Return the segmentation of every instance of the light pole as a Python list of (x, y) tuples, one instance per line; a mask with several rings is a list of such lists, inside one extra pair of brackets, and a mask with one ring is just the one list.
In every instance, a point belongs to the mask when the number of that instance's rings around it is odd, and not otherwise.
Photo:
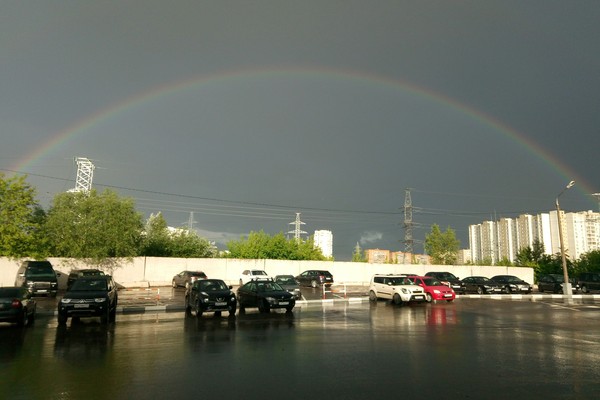
[(560, 253), (561, 251), (562, 264), (564, 279), (563, 288), (563, 292), (569, 302), (573, 301), (572, 300), (572, 292), (571, 285), (569, 281), (564, 244), (563, 234), (562, 227), (561, 215), (559, 203), (559, 197), (568, 189), (574, 186), (575, 181), (570, 181), (566, 187), (557, 195), (556, 200), (557, 217), (559, 233)]

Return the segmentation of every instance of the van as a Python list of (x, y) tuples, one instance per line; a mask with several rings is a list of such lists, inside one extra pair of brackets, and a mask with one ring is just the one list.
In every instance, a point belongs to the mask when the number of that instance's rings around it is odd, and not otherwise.
[(15, 282), (15, 286), (27, 288), (32, 295), (49, 295), (55, 298), (58, 288), (57, 275), (49, 261), (30, 261), (24, 261), (17, 272)]

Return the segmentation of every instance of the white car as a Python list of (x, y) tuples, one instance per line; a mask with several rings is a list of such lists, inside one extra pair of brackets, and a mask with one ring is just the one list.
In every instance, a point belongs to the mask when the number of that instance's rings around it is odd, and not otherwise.
[(420, 286), (416, 285), (404, 275), (390, 275), (376, 274), (371, 279), (369, 291), (369, 299), (374, 302), (380, 299), (392, 300), (394, 304), (407, 304), (410, 302), (425, 302), (427, 298), (424, 289)]
[(253, 280), (258, 279), (273, 279), (263, 270), (251, 269), (253, 270), (244, 270), (241, 275), (239, 281), (239, 285), (241, 286), (246, 283)]

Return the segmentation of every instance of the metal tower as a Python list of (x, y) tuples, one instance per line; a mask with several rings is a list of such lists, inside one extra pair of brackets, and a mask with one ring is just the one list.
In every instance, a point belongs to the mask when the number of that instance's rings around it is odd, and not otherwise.
[(412, 214), (412, 203), (410, 191), (410, 187), (405, 190), (404, 215), (404, 224), (405, 236), (404, 240), (405, 248), (405, 253), (409, 253), (411, 258), (413, 253), (413, 246), (414, 242), (412, 232), (413, 227)]
[(593, 193), (592, 196), (595, 197), (598, 202), (598, 210), (600, 213), (600, 193)]
[(72, 192), (82, 192), (87, 194), (91, 191), (92, 187), (93, 176), (93, 172), (95, 168), (94, 164), (88, 159), (83, 157), (76, 157), (75, 160), (78, 166), (77, 172), (76, 183), (75, 188), (70, 190)]
[(295, 230), (286, 232), (289, 234), (293, 234), (296, 241), (299, 242), (302, 234), (307, 234), (307, 232), (301, 230), (301, 225), (305, 224), (304, 222), (300, 221), (300, 213), (296, 213), (296, 218), (294, 222), (290, 222), (289, 225), (294, 225), (294, 229)]

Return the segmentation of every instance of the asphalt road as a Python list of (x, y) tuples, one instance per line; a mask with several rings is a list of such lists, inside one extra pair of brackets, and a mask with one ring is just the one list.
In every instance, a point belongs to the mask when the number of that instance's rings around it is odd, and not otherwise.
[(585, 399), (594, 398), (600, 386), (600, 310), (598, 303), (566, 306), (561, 300), (521, 301), (459, 299), (452, 303), (394, 306), (385, 302), (315, 302), (296, 309), (292, 314), (277, 311), (265, 315), (252, 310), (235, 318), (206, 316), (186, 318), (183, 312), (149, 312), (142, 314), (119, 314), (115, 323), (104, 326), (94, 319), (84, 319), (61, 328), (52, 316), (40, 316), (33, 326), (23, 329), (7, 325), (0, 325), (0, 392), (5, 399), (182, 399), (191, 398), (296, 399), (435, 398), (458, 399)]

